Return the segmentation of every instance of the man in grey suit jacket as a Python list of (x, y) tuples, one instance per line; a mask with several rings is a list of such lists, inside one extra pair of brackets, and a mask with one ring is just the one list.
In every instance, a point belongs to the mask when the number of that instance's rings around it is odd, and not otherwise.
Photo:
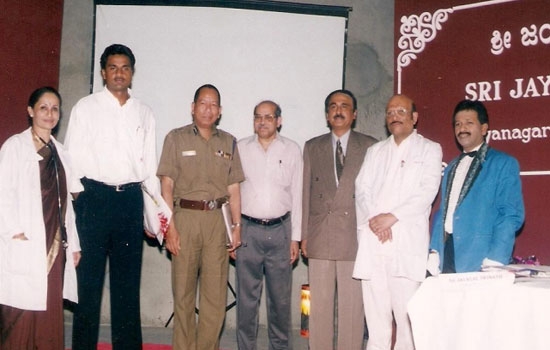
[(363, 161), (367, 148), (377, 141), (373, 138), (351, 130), (357, 115), (357, 100), (349, 90), (336, 90), (329, 94), (325, 101), (325, 113), (331, 132), (314, 138), (306, 142), (304, 152), (303, 216), (302, 227), (302, 254), (309, 259), (309, 277), (311, 304), (309, 323), (309, 345), (312, 350), (334, 349), (335, 300), (337, 300), (338, 321), (336, 349), (358, 350), (362, 348), (364, 328), (364, 317), (360, 282), (351, 278), (357, 249), (357, 238), (355, 204), (355, 180)]

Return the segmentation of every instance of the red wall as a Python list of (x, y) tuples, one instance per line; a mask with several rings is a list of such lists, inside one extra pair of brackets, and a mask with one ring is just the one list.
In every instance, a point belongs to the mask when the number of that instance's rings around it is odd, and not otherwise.
[(41, 86), (48, 85), (58, 88), (60, 47), (63, 9), (63, 0), (0, 0), (0, 68), (0, 112), (0, 144), (4, 142), (8, 137), (23, 130), (28, 126), (26, 108), (29, 95), (35, 89)]
[[(459, 154), (451, 125), (452, 112), (457, 102), (465, 98), (482, 100), (488, 109), (490, 121), (489, 125), (494, 137), (489, 144), (516, 157), (520, 162), (523, 190), (526, 207), (526, 223), (516, 242), (515, 255), (525, 256), (535, 254), (544, 264), (550, 264), (550, 236), (547, 231), (550, 224), (550, 120), (550, 1), (538, 0), (503, 2), (493, 2), (469, 0), (425, 0), (421, 1), (395, 0), (395, 55), (396, 59), (395, 90), (411, 96), (417, 103), (419, 114), (418, 132), (442, 144), (444, 154), (444, 162), (448, 162)], [(522, 97), (517, 97), (518, 79), (522, 79)], [(515, 133), (515, 137), (503, 137), (505, 130)]]

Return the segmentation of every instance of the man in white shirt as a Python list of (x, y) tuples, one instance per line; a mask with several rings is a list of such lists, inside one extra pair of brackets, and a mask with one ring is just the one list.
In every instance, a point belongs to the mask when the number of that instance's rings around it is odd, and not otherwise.
[(101, 72), (105, 85), (103, 90), (83, 98), (73, 107), (65, 142), (68, 151), (72, 158), (76, 177), (80, 183), (74, 184), (84, 190), (76, 197), (75, 208), (82, 250), (82, 259), (77, 269), (79, 302), (74, 311), (72, 349), (93, 349), (97, 348), (101, 301), (107, 257), (109, 262), (112, 341), (113, 349), (142, 349), (139, 295), (143, 237), (143, 208), (142, 183), (152, 192), (160, 192), (156, 175), (155, 123), (151, 108), (131, 96), (130, 88), (134, 71), (135, 58), (131, 50), (123, 45), (115, 44), (106, 48), (100, 59)]
[(369, 331), (368, 350), (390, 350), (392, 338), (392, 319), (396, 321), (396, 350), (413, 350), (414, 346), (409, 319), (407, 313), (407, 303), (425, 277), (429, 238), (429, 217), (432, 203), (437, 193), (441, 177), (442, 151), (440, 145), (417, 134), (415, 127), (418, 117), (414, 103), (411, 99), (403, 95), (396, 95), (389, 100), (386, 110), (386, 124), (391, 136), (368, 149), (362, 167), (356, 180), (356, 204), (359, 247), (352, 277), (362, 280), (363, 298), (366, 319)]
[(242, 241), (246, 243), (236, 254), (237, 302), (237, 341), (240, 350), (257, 348), (258, 314), (264, 276), (266, 288), (269, 345), (269, 349), (291, 349), (291, 302), (292, 264), (297, 261), (301, 236), (302, 202), (302, 181), (303, 163), (300, 149), (297, 143), (280, 135), (278, 131), (282, 125), (281, 107), (273, 101), (262, 101), (254, 108), (254, 126), (255, 134), (239, 141), (238, 147), (246, 180), (241, 185)]

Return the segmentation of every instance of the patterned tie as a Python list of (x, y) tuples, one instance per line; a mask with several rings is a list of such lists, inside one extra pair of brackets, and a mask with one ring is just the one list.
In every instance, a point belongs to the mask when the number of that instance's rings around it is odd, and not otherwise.
[(337, 140), (336, 147), (335, 161), (336, 167), (336, 171), (338, 180), (340, 180), (344, 166), (345, 158), (341, 144), (340, 140)]

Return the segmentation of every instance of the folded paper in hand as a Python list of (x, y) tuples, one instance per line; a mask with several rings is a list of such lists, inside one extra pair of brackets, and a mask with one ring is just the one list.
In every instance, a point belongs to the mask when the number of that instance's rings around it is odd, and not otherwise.
[(227, 203), (223, 203), (221, 208), (223, 216), (227, 234), (230, 245), (231, 244), (233, 243), (233, 236), (232, 234), (233, 224), (230, 205), (229, 206), (229, 202), (225, 202)]
[(164, 236), (167, 231), (172, 214), (171, 210), (160, 194), (153, 194), (142, 184), (143, 199), (144, 203), (143, 215), (144, 217), (144, 229), (150, 233), (155, 235), (160, 244), (163, 245)]

